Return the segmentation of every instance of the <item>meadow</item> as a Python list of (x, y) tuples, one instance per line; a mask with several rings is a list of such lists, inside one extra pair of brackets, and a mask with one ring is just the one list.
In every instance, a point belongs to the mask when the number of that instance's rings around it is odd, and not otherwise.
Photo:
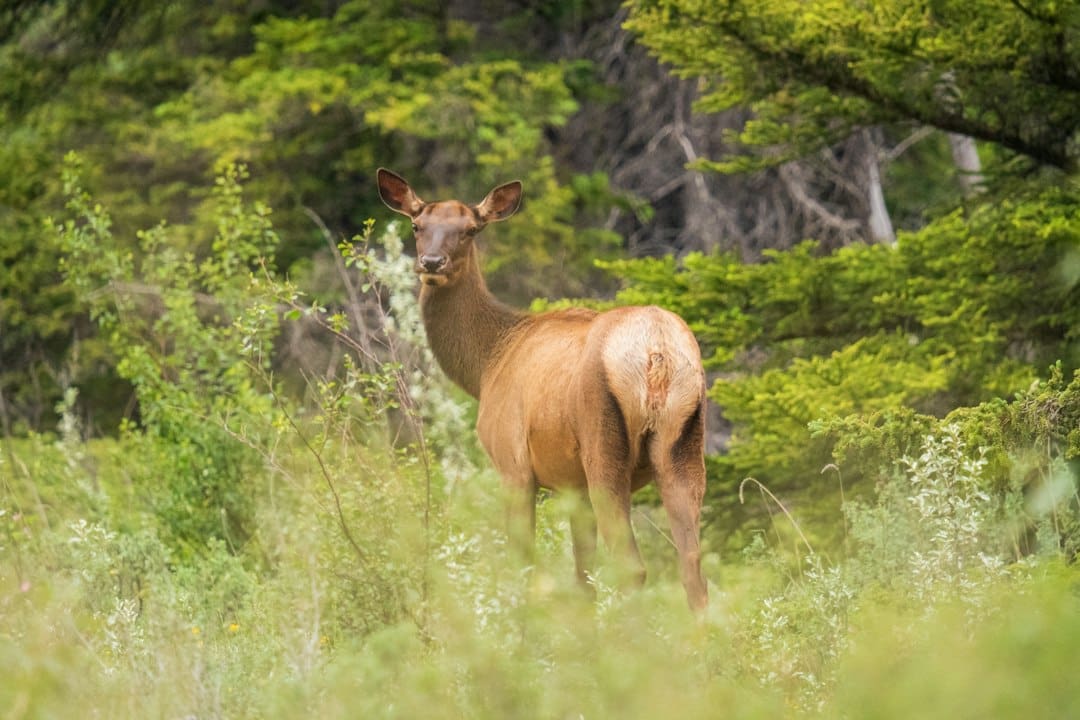
[(701, 621), (688, 611), (659, 513), (640, 505), (634, 515), (651, 574), (645, 590), (624, 595), (606, 584), (600, 572), (592, 598), (575, 583), (564, 506), (552, 496), (539, 505), (537, 563), (527, 569), (508, 559), (496, 478), (487, 469), (463, 474), (451, 485), (441, 470), (427, 477), (411, 450), (381, 454), (339, 438), (321, 438), (317, 453), (290, 428), (275, 440), (273, 452), (239, 469), (244, 486), (256, 492), (242, 547), (225, 531), (201, 544), (183, 538), (148, 507), (175, 501), (175, 448), (134, 438), (88, 442), (49, 436), (3, 441), (0, 561), (0, 704), (5, 718), (118, 718), (401, 717), (524, 718), (787, 717), (956, 718), (1071, 717), (1080, 709), (1073, 668), (1080, 631), (1080, 576), (1052, 547), (1017, 561), (1003, 546), (999, 510), (972, 483), (978, 470), (955, 435), (927, 439), (924, 454), (897, 471), (895, 481), (874, 505), (837, 507), (836, 522), (846, 524), (849, 541), (839, 554), (796, 553), (766, 532), (738, 556), (706, 556), (712, 603)]

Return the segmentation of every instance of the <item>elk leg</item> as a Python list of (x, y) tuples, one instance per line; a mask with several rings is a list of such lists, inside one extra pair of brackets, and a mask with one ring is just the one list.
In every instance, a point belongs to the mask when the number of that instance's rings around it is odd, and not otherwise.
[(602, 474), (599, 480), (594, 480), (595, 475), (589, 477), (589, 495), (595, 514), (599, 532), (612, 557), (620, 564), (619, 571), (629, 585), (640, 586), (645, 582), (646, 570), (634, 537), (630, 517), (630, 498), (629, 471), (625, 477), (615, 477)]
[(703, 611), (708, 602), (707, 589), (701, 570), (701, 560), (699, 533), (699, 520), (701, 497), (683, 478), (666, 478), (661, 474), (660, 487), (662, 499), (668, 515), (672, 536), (679, 558), (682, 583), (686, 592), (688, 603), (693, 611)]
[(507, 505), (507, 534), (511, 547), (520, 557), (525, 564), (531, 564), (533, 560), (533, 550), (535, 542), (536, 504), (536, 486), (534, 482), (524, 482), (506, 483)]
[(589, 579), (590, 574), (594, 571), (597, 536), (597, 527), (595, 515), (586, 497), (578, 497), (578, 501), (570, 516), (570, 525), (576, 573), (579, 582), (587, 589), (592, 589)]
[(696, 612), (702, 612), (708, 604), (707, 587), (701, 571), (700, 532), (700, 514), (706, 481), (704, 461), (701, 449), (702, 430), (694, 430), (692, 423), (698, 422), (691, 417), (678, 440), (665, 446), (657, 441), (650, 451), (657, 468), (656, 480), (669, 521), (672, 536), (679, 558), (682, 583), (686, 592), (688, 604)]
[(645, 578), (645, 566), (634, 537), (630, 517), (631, 478), (635, 460), (626, 421), (618, 400), (605, 383), (602, 391), (591, 397), (585, 399), (584, 406), (598, 410), (593, 432), (582, 439), (581, 456), (590, 501), (594, 511), (599, 532), (613, 559), (620, 564), (619, 571), (632, 585), (643, 585)]

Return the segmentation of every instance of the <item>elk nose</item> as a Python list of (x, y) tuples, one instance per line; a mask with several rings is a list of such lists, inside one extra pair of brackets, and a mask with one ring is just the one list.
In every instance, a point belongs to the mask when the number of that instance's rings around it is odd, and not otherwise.
[(433, 273), (442, 269), (446, 264), (447, 260), (445, 256), (439, 255), (425, 255), (420, 256), (419, 261), (421, 268), (424, 272)]

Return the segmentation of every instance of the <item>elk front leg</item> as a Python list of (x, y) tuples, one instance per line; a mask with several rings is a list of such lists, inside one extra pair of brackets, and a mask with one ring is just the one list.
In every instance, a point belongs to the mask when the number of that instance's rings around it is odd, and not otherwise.
[(513, 551), (525, 565), (533, 564), (533, 552), (535, 541), (536, 505), (536, 484), (531, 479), (505, 483), (507, 510), (506, 515), (508, 540)]

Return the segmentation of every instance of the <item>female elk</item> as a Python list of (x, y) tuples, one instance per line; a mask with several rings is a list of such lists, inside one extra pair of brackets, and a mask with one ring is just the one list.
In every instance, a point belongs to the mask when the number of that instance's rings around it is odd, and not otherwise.
[(707, 605), (707, 589), (700, 570), (699, 515), (705, 487), (703, 452), (705, 382), (698, 346), (688, 327), (678, 316), (656, 307), (625, 307), (601, 313), (579, 309), (528, 315), (502, 304), (488, 291), (480, 269), (474, 237), (487, 223), (506, 219), (518, 209), (522, 192), (520, 181), (497, 186), (475, 207), (456, 201), (423, 202), (404, 179), (388, 170), (378, 169), (380, 198), (393, 210), (411, 218), (417, 249), (415, 270), (421, 280), (420, 301), (423, 321), (432, 352), (447, 375), (479, 401), (477, 429), (481, 442), (511, 494), (511, 512), (526, 543), (533, 542), (536, 487), (577, 493), (591, 501), (570, 519), (577, 575), (584, 580), (593, 563), (597, 528), (612, 553), (626, 560), (637, 583), (643, 582), (645, 571), (630, 524), (630, 493), (655, 480), (669, 518), (689, 605), (699, 611)]

